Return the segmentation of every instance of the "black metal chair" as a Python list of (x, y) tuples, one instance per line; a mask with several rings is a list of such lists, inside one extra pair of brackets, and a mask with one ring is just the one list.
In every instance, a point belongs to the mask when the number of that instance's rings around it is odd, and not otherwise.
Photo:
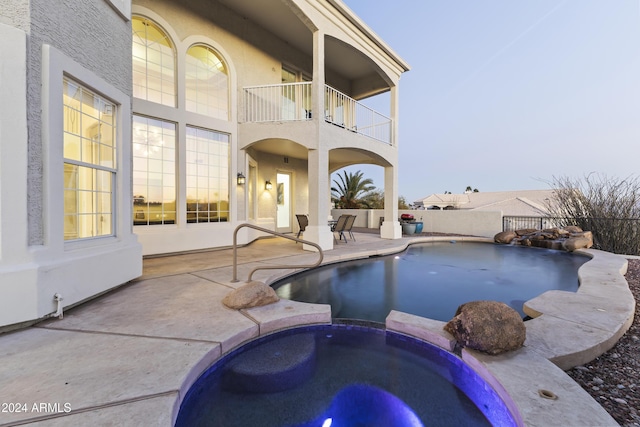
[[(347, 242), (346, 238), (344, 235), (344, 233), (347, 221), (351, 215), (348, 215), (344, 214), (346, 215), (341, 215), (338, 219), (333, 229), (333, 233), (337, 233), (341, 241), (344, 236), (345, 242), (346, 243)], [(337, 244), (337, 241), (334, 234), (334, 240)]]
[[(352, 230), (356, 217), (356, 215), (350, 215), (346, 222), (343, 232), (348, 232), (354, 242), (355, 242), (355, 238), (352, 232)], [(345, 243), (346, 241), (346, 235), (345, 237)]]
[(298, 220), (299, 230), (296, 237), (299, 238), (300, 236), (305, 230), (309, 222), (307, 215), (297, 214), (296, 213), (297, 222)]

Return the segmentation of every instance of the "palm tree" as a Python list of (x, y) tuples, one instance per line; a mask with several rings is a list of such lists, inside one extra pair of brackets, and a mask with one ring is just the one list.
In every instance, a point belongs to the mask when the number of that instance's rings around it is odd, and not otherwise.
[(338, 174), (339, 182), (334, 179), (333, 181), (336, 187), (331, 187), (332, 196), (332, 200), (338, 208), (349, 209), (356, 209), (362, 206), (361, 198), (367, 193), (376, 189), (371, 178), (363, 179), (363, 173), (359, 171), (347, 174), (344, 170), (344, 176)]
[(474, 192), (475, 193), (480, 191), (476, 188), (473, 188), (473, 190), (471, 186), (467, 186), (465, 192), (466, 193)]

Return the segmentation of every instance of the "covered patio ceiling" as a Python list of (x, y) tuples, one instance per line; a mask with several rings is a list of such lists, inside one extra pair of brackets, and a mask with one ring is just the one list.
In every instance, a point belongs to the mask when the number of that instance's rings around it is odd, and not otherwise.
[[(329, 168), (331, 172), (350, 165), (363, 164), (370, 164), (382, 166), (389, 165), (388, 161), (373, 152), (352, 148), (340, 148), (329, 151)], [(293, 141), (285, 139), (269, 139), (257, 142), (250, 147), (256, 151), (295, 159), (308, 160), (308, 150), (303, 146)]]
[[(312, 58), (313, 54), (313, 38), (312, 29), (315, 25), (307, 19), (304, 14), (287, 0), (217, 0), (226, 7), (275, 35), (296, 49)], [(325, 63), (327, 68), (352, 82), (352, 91), (348, 95), (355, 99), (361, 99), (389, 90), (389, 84), (375, 64), (364, 55), (343, 42), (332, 37), (327, 37), (325, 43)], [(380, 40), (355, 16), (349, 14), (348, 19), (371, 36), (379, 47), (395, 56), (387, 46)], [(340, 2), (339, 10), (346, 7)], [(328, 1), (335, 6), (336, 1)]]

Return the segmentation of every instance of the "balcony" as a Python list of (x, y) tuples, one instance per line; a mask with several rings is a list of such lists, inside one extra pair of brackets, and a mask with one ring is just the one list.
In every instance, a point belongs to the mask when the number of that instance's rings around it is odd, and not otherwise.
[[(310, 82), (244, 87), (245, 121), (254, 123), (311, 120), (313, 116), (311, 94), (312, 87)], [(392, 120), (388, 117), (383, 115), (342, 93), (330, 87), (325, 85), (325, 111), (324, 118), (326, 122), (343, 128), (347, 131), (353, 132), (387, 144), (391, 144)]]

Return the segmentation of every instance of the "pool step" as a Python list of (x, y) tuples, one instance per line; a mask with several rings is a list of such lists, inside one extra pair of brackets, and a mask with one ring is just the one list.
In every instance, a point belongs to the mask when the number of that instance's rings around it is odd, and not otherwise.
[(228, 365), (223, 377), (223, 388), (229, 391), (247, 393), (272, 393), (292, 389), (303, 383), (313, 375), (315, 369), (316, 355), (315, 339), (313, 334), (301, 334), (283, 337), (260, 345), (237, 356), (233, 362)]

